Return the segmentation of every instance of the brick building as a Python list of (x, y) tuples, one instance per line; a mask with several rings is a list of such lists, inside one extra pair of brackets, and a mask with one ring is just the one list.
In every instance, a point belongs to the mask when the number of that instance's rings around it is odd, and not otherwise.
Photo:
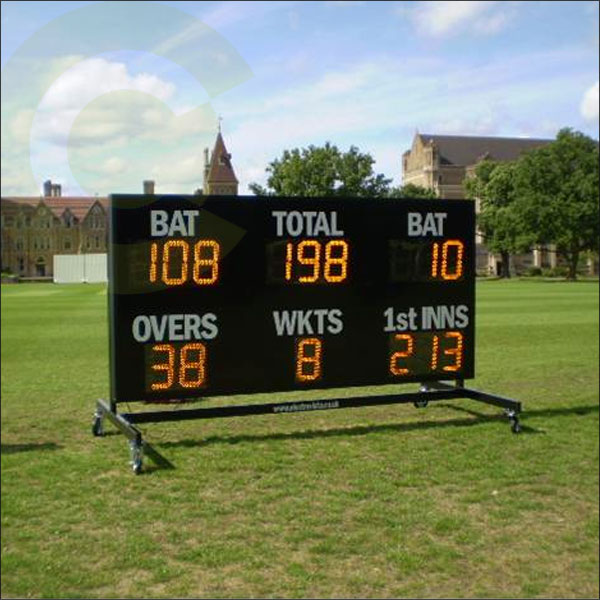
[(107, 245), (107, 220), (108, 198), (64, 197), (60, 195), (60, 188), (55, 189), (54, 195), (39, 197), (2, 197), (0, 206), (1, 210), (1, 266), (3, 271), (8, 271), (21, 277), (51, 277), (53, 269), (53, 255), (58, 254), (106, 253)]

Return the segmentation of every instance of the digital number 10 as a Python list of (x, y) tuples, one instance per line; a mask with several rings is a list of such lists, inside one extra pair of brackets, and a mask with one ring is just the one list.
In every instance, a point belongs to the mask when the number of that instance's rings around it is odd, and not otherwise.
[(450, 280), (455, 280), (460, 279), (463, 273), (463, 264), (464, 244), (459, 240), (450, 239), (441, 244), (435, 241), (432, 246), (431, 277), (435, 279)]

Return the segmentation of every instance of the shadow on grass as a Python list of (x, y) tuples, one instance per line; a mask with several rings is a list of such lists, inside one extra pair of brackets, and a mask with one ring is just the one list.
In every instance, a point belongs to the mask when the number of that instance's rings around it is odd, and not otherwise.
[[(442, 421), (431, 421), (411, 423), (353, 426), (323, 430), (313, 430), (282, 433), (253, 434), (230, 436), (213, 436), (200, 440), (186, 440), (162, 442), (155, 444), (163, 449), (182, 447), (198, 447), (213, 444), (232, 444), (270, 440), (307, 439), (318, 438), (359, 436), (381, 432), (398, 432), (421, 431), (429, 429), (440, 429), (450, 427), (466, 427), (475, 426), (495, 421), (503, 421), (509, 429), (508, 419), (504, 414), (490, 415), (444, 403), (436, 406), (440, 408), (448, 408), (466, 413), (476, 418), (453, 419)], [(528, 411), (524, 414), (529, 417), (541, 416), (546, 417), (592, 414), (600, 409), (597, 405), (568, 408), (544, 409), (536, 411)], [(521, 422), (521, 434), (544, 434), (545, 432), (526, 425)]]
[[(589, 414), (598, 413), (600, 409), (600, 405), (590, 405), (586, 406), (581, 406), (565, 408), (553, 408), (533, 410), (526, 410), (521, 414), (526, 417), (553, 417), (577, 415), (584, 416)], [(439, 405), (449, 409), (469, 414), (470, 415), (487, 420), (502, 419), (503, 415), (487, 415), (471, 409), (463, 407), (444, 403)]]
[(10, 444), (0, 444), (0, 454), (14, 454), (23, 452), (57, 450), (63, 447), (53, 442), (47, 442), (45, 443)]

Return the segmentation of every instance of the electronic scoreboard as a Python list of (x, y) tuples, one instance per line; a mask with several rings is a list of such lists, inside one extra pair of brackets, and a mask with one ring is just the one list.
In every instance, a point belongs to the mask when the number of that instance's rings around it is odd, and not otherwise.
[(110, 206), (109, 298), (111, 402), (197, 398), (210, 396), (465, 379), (474, 377), (475, 329), (475, 289), (474, 202), (460, 200), (254, 197), (234, 196), (128, 195), (111, 195)]

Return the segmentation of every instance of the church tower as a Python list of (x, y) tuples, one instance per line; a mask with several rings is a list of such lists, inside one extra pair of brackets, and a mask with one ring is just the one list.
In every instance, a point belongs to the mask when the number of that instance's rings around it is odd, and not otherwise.
[(212, 153), (209, 160), (209, 151), (207, 147), (205, 150), (205, 162), (204, 171), (203, 194), (208, 195), (238, 195), (238, 181), (235, 175), (231, 162), (231, 155), (227, 150), (219, 127), (218, 133)]

